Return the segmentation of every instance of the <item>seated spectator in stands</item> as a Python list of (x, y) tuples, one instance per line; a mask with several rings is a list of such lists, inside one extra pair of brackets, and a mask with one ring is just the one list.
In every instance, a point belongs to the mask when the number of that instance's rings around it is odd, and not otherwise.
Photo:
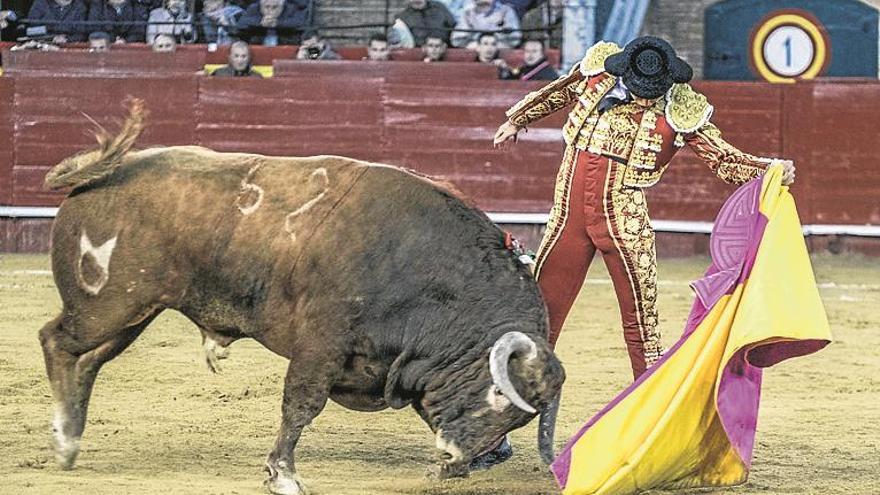
[(478, 43), (481, 32), (496, 32), (498, 44), (503, 48), (509, 48), (518, 46), (522, 37), (519, 19), (513, 9), (509, 6), (501, 3), (497, 0), (476, 0), (472, 3), (464, 11), (456, 26), (456, 30), (452, 32), (451, 40), (453, 46), (474, 49)]
[(500, 57), (500, 53), (498, 40), (496, 34), (489, 32), (479, 34), (478, 43), (476, 49), (477, 54), (475, 61), (486, 64), (490, 64), (496, 67), (498, 71), (499, 78), (502, 78), (503, 72), (511, 70), (504, 59)]
[(155, 9), (150, 12), (146, 33), (146, 42), (151, 44), (158, 34), (168, 34), (172, 35), (177, 43), (194, 43), (197, 38), (197, 33), (193, 25), (193, 16), (187, 9), (186, 0), (165, 0), (164, 7)]
[(440, 62), (445, 60), (447, 48), (447, 45), (441, 36), (435, 34), (426, 36), (425, 44), (421, 47), (424, 55), (423, 61), (427, 63), (434, 62)]
[(501, 79), (522, 80), (554, 80), (558, 77), (558, 73), (551, 65), (547, 59), (544, 52), (544, 43), (539, 39), (530, 39), (525, 42), (523, 46), (523, 52), (524, 58), (522, 66), (517, 68), (500, 70), (499, 75)]
[(522, 20), (522, 28), (526, 37), (533, 39), (542, 39), (551, 48), (558, 49), (561, 47), (562, 33), (562, 25), (564, 9), (564, 0), (548, 0), (546, 3), (526, 13)]
[(101, 31), (108, 35), (112, 43), (139, 42), (145, 42), (145, 30), (143, 25), (135, 24), (142, 21), (141, 13), (130, 0), (91, 0), (88, 18), (89, 22), (102, 22), (106, 24), (90, 25), (88, 28)]
[(222, 77), (253, 77), (262, 78), (262, 75), (252, 69), (251, 63), (252, 59), (252, 55), (248, 44), (242, 41), (235, 41), (230, 47), (228, 59), (228, 65), (218, 68), (211, 73), (211, 76)]
[(5, 41), (13, 41), (17, 38), (18, 16), (13, 10), (0, 10), (0, 40)]
[(95, 31), (90, 34), (88, 39), (89, 45), (89, 53), (103, 53), (110, 50), (110, 36), (108, 33), (101, 31)]
[(303, 39), (298, 51), (296, 58), (299, 60), (338, 60), (342, 57), (335, 52), (327, 41), (322, 39), (316, 31), (308, 31), (303, 35)]
[[(406, 8), (396, 15), (394, 24), (389, 35), (394, 45), (403, 48), (421, 47), (429, 33), (442, 33), (444, 41), (448, 42), (450, 30), (456, 26), (456, 20), (445, 6), (436, 0), (408, 0)], [(396, 40), (407, 38), (407, 34), (411, 34), (414, 46), (407, 46), (407, 43), (400, 43)], [(409, 33), (397, 33), (404, 30)]]
[(387, 37), (381, 34), (373, 34), (369, 40), (367, 54), (367, 60), (372, 61), (387, 61), (391, 60), (391, 54)]
[(234, 30), (235, 25), (244, 12), (242, 8), (234, 4), (227, 4), (227, 0), (205, 0), (203, 4), (203, 10), (199, 15), (199, 23), (200, 31), (199, 38), (203, 43), (221, 45), (230, 45), (234, 40), (230, 33)]
[(473, 0), (436, 0), (445, 5), (456, 21), (457, 22), (464, 10)]
[(81, 0), (35, 0), (27, 16), (31, 21), (52, 21), (44, 26), (39, 26), (39, 22), (33, 22), (28, 29), (29, 34), (35, 29), (42, 32), (44, 28), (46, 34), (52, 35), (52, 42), (58, 44), (70, 42), (80, 42), (85, 40), (87, 30), (82, 23), (87, 20), (87, 8)]
[(503, 3), (513, 8), (517, 15), (519, 19), (522, 19), (525, 14), (530, 10), (534, 8), (539, 6), (544, 0), (499, 0)]
[(158, 53), (172, 53), (176, 52), (177, 41), (173, 35), (166, 33), (160, 33), (153, 39), (152, 46), (152, 51)]
[(307, 22), (309, 0), (259, 0), (248, 7), (235, 26), (235, 35), (253, 45), (258, 44), (266, 46), (273, 46), (300, 43), (302, 32)]

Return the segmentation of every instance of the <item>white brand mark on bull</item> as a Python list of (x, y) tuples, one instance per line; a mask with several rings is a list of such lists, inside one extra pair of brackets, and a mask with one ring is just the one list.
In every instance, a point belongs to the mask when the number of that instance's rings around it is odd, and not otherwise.
[[(240, 192), (236, 200), (239, 211), (246, 216), (255, 212), (260, 207), (264, 197), (264, 190), (260, 187), (254, 184), (250, 183), (257, 171), (262, 167), (262, 162), (251, 168), (243, 180), (242, 180)], [(243, 205), (242, 200), (250, 195), (248, 193), (257, 195), (251, 204)]]
[[(77, 265), (77, 274), (78, 280), (82, 288), (88, 293), (92, 295), (97, 295), (103, 288), (109, 279), (109, 267), (110, 259), (115, 248), (117, 240), (116, 236), (99, 246), (94, 246), (84, 230), (80, 240), (80, 254), (79, 261)], [(85, 258), (88, 254), (92, 257), (99, 271), (98, 278), (94, 283), (86, 281), (83, 271)]]
[(295, 242), (297, 237), (294, 225), (295, 220), (301, 215), (309, 210), (325, 196), (329, 188), (329, 177), (326, 169), (322, 167), (312, 172), (310, 176), (310, 180), (320, 180), (321, 184), (320, 192), (314, 197), (286, 216), (285, 223), (285, 231), (289, 233), (292, 241)]

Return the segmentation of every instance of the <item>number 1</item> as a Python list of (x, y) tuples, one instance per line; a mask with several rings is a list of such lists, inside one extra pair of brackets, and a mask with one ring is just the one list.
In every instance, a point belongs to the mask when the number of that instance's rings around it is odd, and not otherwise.
[(787, 37), (783, 44), (785, 48), (786, 52), (786, 65), (787, 67), (791, 67), (792, 63), (791, 42), (792, 38), (790, 36), (788, 37)]

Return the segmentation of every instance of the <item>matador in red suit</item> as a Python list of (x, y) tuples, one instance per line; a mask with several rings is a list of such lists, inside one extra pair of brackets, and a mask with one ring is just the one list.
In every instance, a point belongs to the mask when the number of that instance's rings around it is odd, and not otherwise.
[[(589, 265), (597, 252), (601, 254), (612, 280), (620, 308), (624, 337), (636, 379), (663, 353), (658, 327), (655, 237), (651, 224), (644, 190), (659, 181), (674, 153), (687, 144), (721, 180), (738, 185), (761, 175), (773, 160), (744, 153), (725, 141), (711, 119), (714, 110), (705, 97), (687, 85), (693, 72), (666, 41), (652, 37), (641, 37), (629, 43), (625, 49), (607, 41), (595, 44), (568, 74), (530, 94), (507, 111), (508, 121), (500, 127), (495, 137), (496, 146), (516, 139), (517, 132), (534, 122), (573, 104), (563, 131), (566, 148), (556, 182), (554, 205), (536, 258), (535, 275), (546, 302), (550, 320), (550, 341), (554, 346), (571, 307), (582, 286)], [(791, 184), (795, 175), (791, 161), (777, 160), (784, 165), (784, 183)]]

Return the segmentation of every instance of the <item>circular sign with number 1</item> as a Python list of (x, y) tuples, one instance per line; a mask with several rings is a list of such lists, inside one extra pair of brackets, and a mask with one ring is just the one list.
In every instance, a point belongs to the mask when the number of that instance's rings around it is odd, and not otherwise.
[(778, 83), (794, 82), (799, 79), (812, 79), (819, 75), (827, 66), (830, 56), (830, 46), (827, 35), (820, 22), (808, 13), (787, 11), (773, 13), (762, 21), (752, 35), (751, 46), (751, 61), (757, 73), (767, 81)]

